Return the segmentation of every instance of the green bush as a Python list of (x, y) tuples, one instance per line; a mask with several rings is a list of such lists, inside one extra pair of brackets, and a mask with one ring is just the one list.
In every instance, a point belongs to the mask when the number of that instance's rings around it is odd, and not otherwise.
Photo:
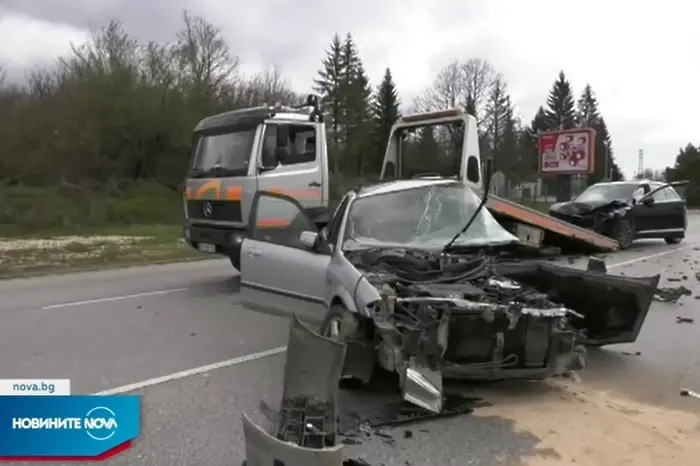
[(0, 187), (0, 228), (6, 231), (31, 232), (45, 230), (63, 230), (75, 228), (146, 224), (179, 224), (183, 218), (182, 194), (166, 187), (153, 183), (144, 183), (131, 186), (118, 195), (108, 196), (103, 193), (90, 192), (72, 188), (54, 187), (41, 188), (20, 186), (10, 187)]

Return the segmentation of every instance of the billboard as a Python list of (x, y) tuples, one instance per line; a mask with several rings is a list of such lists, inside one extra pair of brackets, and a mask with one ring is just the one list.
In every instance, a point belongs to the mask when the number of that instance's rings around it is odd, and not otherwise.
[(594, 162), (595, 130), (586, 128), (580, 128), (569, 130), (551, 131), (540, 134), (538, 142), (538, 149), (540, 173), (544, 175), (589, 174), (594, 172)]

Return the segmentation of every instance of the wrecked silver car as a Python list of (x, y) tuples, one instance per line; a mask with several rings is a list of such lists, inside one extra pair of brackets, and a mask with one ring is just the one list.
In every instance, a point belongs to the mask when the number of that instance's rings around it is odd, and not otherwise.
[(321, 322), (320, 334), (347, 345), (342, 376), (367, 384), (381, 371), (397, 372), (404, 399), (434, 412), (442, 410), (442, 378), (497, 380), (514, 378), (541, 379), (584, 367), (586, 359), (585, 346), (635, 341), (645, 318), (660, 276), (637, 278), (610, 276), (600, 269), (585, 271), (521, 257), (517, 240), (494, 219), (474, 192), (457, 180), (419, 179), (388, 182), (359, 188), (346, 194), (327, 225), (319, 231), (296, 199), (271, 192), (258, 192), (253, 201), (249, 236), (242, 244), (241, 303), (248, 308), (296, 315)]

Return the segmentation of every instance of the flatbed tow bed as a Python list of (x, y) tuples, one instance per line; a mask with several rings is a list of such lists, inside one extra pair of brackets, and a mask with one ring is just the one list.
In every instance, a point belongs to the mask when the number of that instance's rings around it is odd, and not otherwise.
[[(558, 219), (533, 209), (492, 194), (490, 194), (485, 206), (490, 212), (505, 228), (510, 230), (525, 243), (535, 247), (542, 246), (549, 246), (558, 247), (564, 250), (607, 252), (615, 251), (619, 249), (618, 241), (585, 228), (580, 227)], [(524, 224), (544, 232), (543, 236), (534, 240), (525, 238), (524, 235), (537, 230), (519, 228), (518, 224)]]

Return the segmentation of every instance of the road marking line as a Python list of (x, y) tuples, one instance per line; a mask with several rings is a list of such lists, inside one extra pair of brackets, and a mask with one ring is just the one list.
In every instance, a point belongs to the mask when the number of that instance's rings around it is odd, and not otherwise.
[(90, 300), (57, 304), (49, 305), (41, 307), (43, 310), (71, 307), (89, 304), (118, 301), (135, 298), (152, 296), (169, 294), (187, 290), (189, 288), (175, 288), (177, 289), (172, 289), (139, 293), (112, 297), (101, 298)]
[(94, 393), (94, 395), (113, 395), (122, 394), (180, 379), (186, 378), (215, 370), (245, 363), (281, 353), (287, 350), (286, 345), (268, 350), (237, 357), (232, 359), (190, 369), (167, 375), (146, 380)]
[(625, 261), (610, 265), (608, 268), (613, 268), (627, 265), (639, 262), (645, 260), (666, 255), (694, 247), (698, 247), (698, 244), (689, 244), (683, 246), (661, 252), (645, 256), (640, 257)]
[[(94, 393), (94, 395), (115, 395), (127, 393), (197, 375), (212, 371), (237, 365), (285, 352), (287, 348), (286, 346), (281, 346), (264, 351), (250, 354), (219, 362), (208, 365), (193, 368), (163, 376), (150, 379), (114, 388)], [(684, 246), (653, 254), (610, 265), (608, 268), (613, 268), (631, 264), (652, 258), (661, 256), (698, 246), (695, 244), (684, 245)], [(147, 295), (160, 293), (180, 291), (186, 289), (167, 290), (163, 292), (146, 293), (141, 295)], [(135, 297), (139, 295), (132, 295), (128, 297)], [(87, 303), (96, 301), (88, 301)]]

